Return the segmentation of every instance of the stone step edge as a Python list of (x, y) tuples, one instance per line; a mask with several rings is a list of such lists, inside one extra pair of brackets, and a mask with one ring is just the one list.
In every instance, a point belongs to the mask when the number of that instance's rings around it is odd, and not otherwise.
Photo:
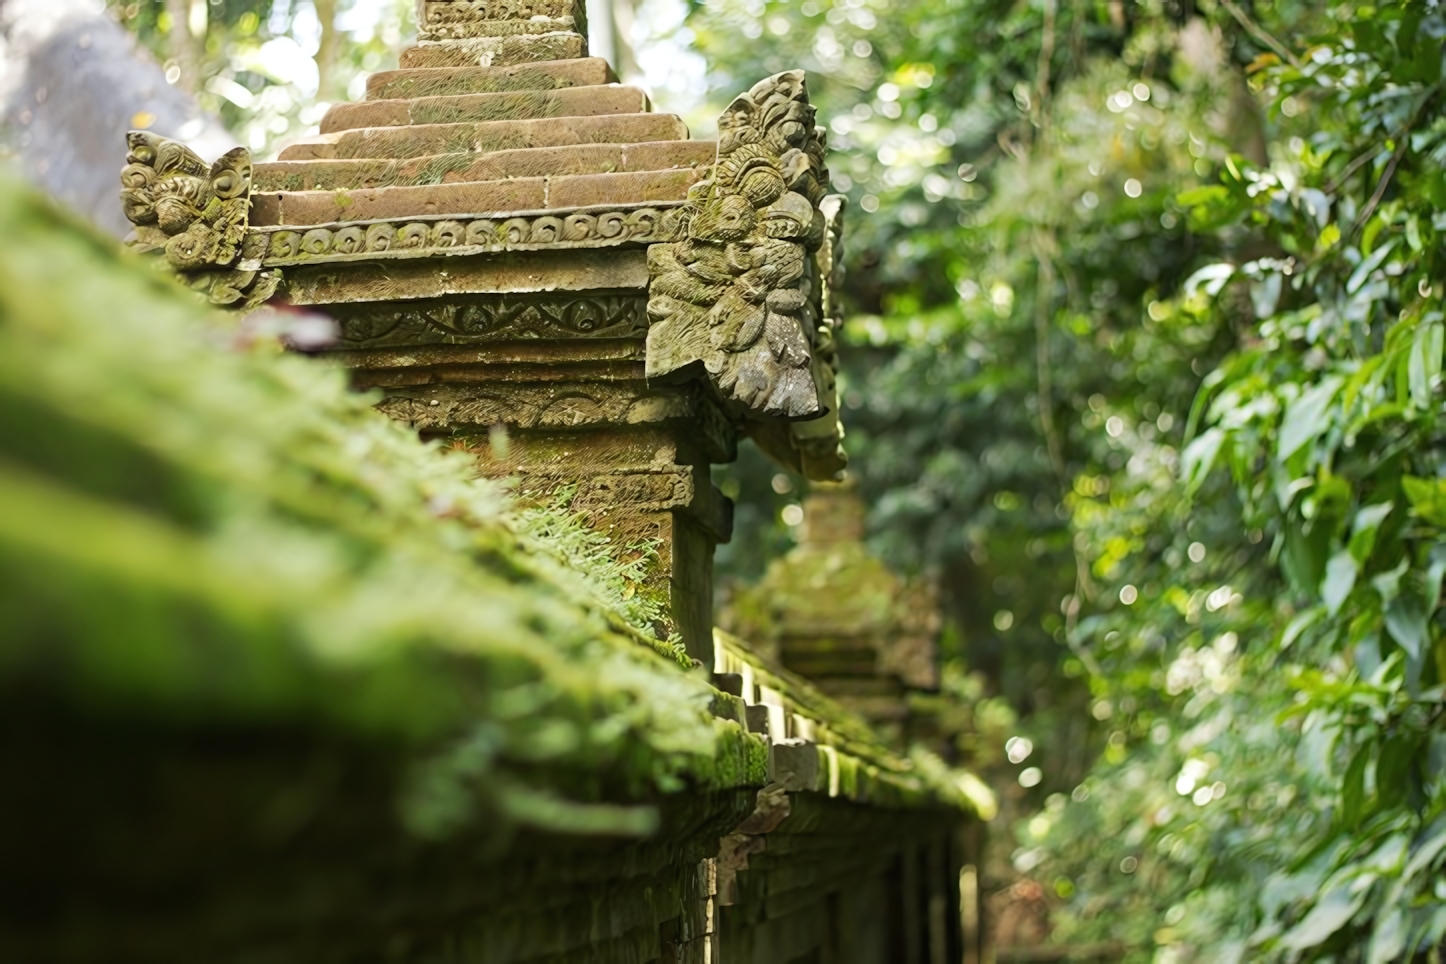
[(507, 66), (546, 61), (581, 59), (588, 56), (587, 38), (576, 32), (550, 32), (548, 33), (452, 40), (422, 41), (402, 52), (399, 59), (402, 68), (431, 67)]
[[(571, 88), (524, 90), (368, 100), (333, 105), (321, 119), (320, 134), (391, 128), (406, 128), (455, 123), (486, 123), (531, 120), (616, 116), (653, 112), (651, 100), (643, 89), (632, 85), (610, 84)], [(565, 103), (560, 113), (550, 114), (537, 113), (503, 117), (456, 118), (449, 121), (424, 120), (419, 122), (412, 119), (416, 108), (441, 108), (466, 102), (467, 106), (483, 109), (490, 104), (504, 104), (528, 99), (544, 101), (550, 98), (558, 98)], [(578, 112), (583, 105), (565, 102), (592, 99), (605, 100), (610, 97), (622, 101), (636, 99), (636, 109)], [(393, 112), (397, 118), (379, 123), (365, 123), (367, 113)], [(333, 126), (347, 123), (347, 115), (362, 114), (363, 121), (351, 126)], [(599, 96), (598, 91), (609, 92)]]
[(466, 183), (500, 179), (496, 177), (444, 179), (449, 175), (490, 163), (506, 165), (506, 161), (519, 161), (528, 155), (539, 157), (549, 153), (562, 155), (600, 148), (617, 148), (626, 165), (630, 154), (652, 155), (678, 145), (696, 145), (707, 157), (692, 165), (674, 164), (664, 167), (643, 167), (606, 171), (548, 171), (539, 173), (503, 174), (501, 178), (563, 176), (590, 173), (606, 174), (672, 170), (711, 164), (716, 160), (716, 140), (678, 140), (674, 141), (647, 141), (624, 144), (584, 144), (553, 147), (519, 148), (487, 153), (474, 152), (430, 155), (403, 159), (317, 159), (259, 162), (253, 165), (253, 193), (372, 190), (384, 187), (429, 186), (422, 184), (341, 185), (334, 187), (260, 187), (256, 184), (264, 177), (284, 175), (293, 172), (299, 173), (307, 169), (327, 169), (343, 173), (349, 168), (362, 175), (379, 166), (447, 167), (442, 180), (430, 183)]
[[(668, 113), (635, 113), (567, 118), (545, 118), (530, 120), (487, 121), (354, 129), (316, 135), (293, 142), (279, 151), (278, 160), (403, 160), (425, 155), (403, 155), (399, 157), (368, 155), (352, 157), (287, 157), (288, 153), (314, 147), (334, 147), (348, 137), (360, 139), (371, 133), (382, 140), (397, 139), (418, 139), (434, 133), (464, 133), (465, 129), (471, 129), (474, 140), (481, 140), (487, 133), (501, 133), (506, 127), (552, 124), (567, 120), (582, 121), (589, 124), (625, 126), (639, 118), (659, 120), (671, 119), (681, 131), (676, 140), (689, 140), (687, 125), (679, 115)], [(496, 151), (477, 149), (450, 153), (492, 153)], [(621, 141), (578, 141), (578, 143), (625, 143)], [(568, 146), (556, 144), (528, 146)], [(504, 147), (495, 150), (521, 149)]]
[[(376, 91), (413, 81), (424, 92), (416, 96), (437, 96), (454, 87), (445, 81), (486, 80), (493, 79), (502, 84), (513, 78), (520, 78), (519, 83), (538, 83), (543, 77), (562, 82), (549, 89), (570, 89), (618, 82), (618, 78), (604, 58), (590, 57), (486, 67), (426, 67), (398, 68), (374, 73), (367, 80), (366, 99), (395, 99), (377, 96)], [(505, 87), (498, 91), (464, 89), (463, 93), (501, 92), (510, 89)]]
[(424, 214), (412, 216), (337, 221), (303, 225), (249, 225), (247, 234), (272, 234), (284, 232), (304, 233), (314, 229), (337, 230), (353, 226), (365, 228), (375, 224), (420, 223), (479, 220), (503, 221), (515, 218), (556, 217), (560, 218), (578, 214), (600, 215), (615, 212), (629, 213), (635, 211), (681, 207), (687, 199), (679, 199), (674, 201), (626, 202), (611, 204), (597, 204), (564, 208), (547, 208), (466, 213)]
[(408, 221), (415, 215), (482, 209), (483, 204), (493, 210), (572, 209), (583, 205), (680, 200), (710, 169), (701, 167), (630, 172), (568, 175), (342, 191), (252, 192), (250, 213), (251, 223), (258, 227), (274, 225), (307, 226), (338, 221), (349, 208), (358, 220)]

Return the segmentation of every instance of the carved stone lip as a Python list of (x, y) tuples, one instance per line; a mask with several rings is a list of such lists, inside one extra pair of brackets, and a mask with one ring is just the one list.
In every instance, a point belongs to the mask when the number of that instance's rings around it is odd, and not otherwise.
[(346, 227), (418, 222), (429, 223), (451, 220), (473, 220), (480, 219), (505, 220), (517, 217), (537, 217), (541, 216), (564, 217), (573, 214), (601, 214), (616, 211), (677, 208), (686, 205), (686, 199), (667, 201), (650, 201), (595, 205), (564, 209), (560, 208), (519, 210), (471, 213), (442, 213), (368, 220), (347, 220), (305, 225), (275, 225), (253, 226), (249, 229), (252, 233), (303, 232), (317, 228), (338, 229)]
[[(686, 204), (679, 200), (468, 214), (431, 214), (412, 217), (330, 222), (313, 225), (273, 225), (249, 227), (245, 253), (251, 261), (273, 267), (297, 265), (407, 259), (576, 248), (600, 248), (643, 245), (672, 239), (671, 227), (662, 223), (665, 214)], [(514, 230), (520, 236), (515, 240), (500, 237), (488, 243), (473, 243), (469, 227), (485, 221), (494, 230)], [(365, 241), (377, 227), (411, 235), (411, 240), (374, 247)], [(340, 231), (363, 238), (364, 250), (339, 252), (333, 246)], [(581, 236), (570, 236), (563, 229), (570, 219), (580, 216), (593, 219)], [(293, 237), (289, 252), (277, 251), (282, 235)], [(610, 215), (615, 215), (604, 228), (595, 226)], [(643, 221), (638, 214), (652, 214), (657, 216)], [(445, 239), (441, 236), (448, 225), (452, 228)]]

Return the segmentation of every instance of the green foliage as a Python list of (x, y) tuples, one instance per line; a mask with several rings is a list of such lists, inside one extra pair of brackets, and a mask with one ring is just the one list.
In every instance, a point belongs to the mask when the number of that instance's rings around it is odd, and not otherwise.
[(484, 813), (499, 826), (523, 824), (576, 832), (639, 832), (650, 827), (649, 797), (686, 786), (726, 786), (749, 774), (757, 741), (709, 716), (710, 687), (639, 643), (651, 617), (627, 592), (636, 568), (616, 563), (559, 508), (519, 511), (498, 485), (479, 480), (467, 455), (430, 447), (371, 409), (374, 398), (349, 392), (342, 372), (278, 351), (265, 314), (238, 322), (206, 317), (184, 290), (71, 223), (16, 184), (0, 188), (0, 636), (0, 690), (45, 695), (94, 720), (146, 718), (175, 726), (316, 727), (392, 749), (414, 771), (400, 805), (414, 831), (439, 836)]
[[(337, 100), (362, 98), (366, 73), (395, 67), (404, 34), (415, 32), (413, 3), (398, 0), (372, 7), (349, 0), (214, 0), (205, 3), (143, 2), (137, 0), (107, 0), (106, 9), (160, 61), (170, 82), (195, 95), (202, 108), (215, 114), (258, 156), (287, 141), (315, 131), (328, 106)], [(149, 122), (138, 116), (132, 123), (144, 128)]]
[(1021, 713), (1043, 779), (1022, 795), (1013, 870), (1046, 884), (1058, 942), (1124, 942), (1127, 961), (1408, 960), (1439, 946), (1446, 926), (1446, 744), (1441, 723), (1446, 652), (1438, 603), (1446, 557), (1441, 425), (1443, 322), (1439, 231), (1446, 229), (1439, 4), (1219, 4), (762, 3), (713, 0), (692, 20), (722, 94), (783, 66), (805, 66), (833, 141), (836, 184), (854, 197), (848, 244), (853, 315), (844, 391), (854, 468), (871, 497), (874, 538), (899, 563), (937, 567), (960, 633), (952, 681), (978, 672)]

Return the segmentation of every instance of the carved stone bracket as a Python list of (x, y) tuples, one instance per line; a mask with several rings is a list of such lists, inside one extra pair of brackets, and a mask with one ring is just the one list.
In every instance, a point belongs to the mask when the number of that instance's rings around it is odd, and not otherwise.
[(847, 464), (847, 456), (842, 445), (844, 434), (837, 389), (838, 362), (836, 333), (842, 324), (842, 306), (835, 293), (842, 282), (842, 216), (847, 200), (843, 195), (828, 195), (820, 205), (826, 224), (824, 241), (814, 255), (820, 279), (820, 319), (815, 334), (812, 356), (812, 369), (824, 415), (812, 420), (785, 422), (755, 420), (747, 426), (756, 443), (775, 460), (814, 481), (841, 481)]
[(834, 337), (842, 315), (835, 292), (841, 281), (843, 195), (825, 195), (829, 175), (824, 165), (825, 133), (816, 127), (802, 71), (790, 71), (765, 80), (735, 100), (721, 119), (718, 157), (712, 178), (695, 186), (677, 217), (674, 237), (659, 237), (649, 250), (649, 318), (647, 369), (649, 377), (665, 376), (701, 365), (724, 400), (745, 420), (748, 433), (776, 460), (813, 480), (838, 480), (846, 467), (836, 385), (838, 364)]
[(695, 184), (679, 217), (683, 239), (649, 247), (650, 294), (647, 369), (650, 377), (665, 376), (700, 364), (723, 398), (748, 417), (814, 419), (829, 411), (818, 382), (814, 357), (821, 335), (820, 276), (814, 257), (828, 233), (821, 205), (828, 185), (824, 131), (816, 126), (802, 71), (788, 71), (764, 80), (733, 101), (719, 121), (719, 147), (712, 179)]
[(252, 167), (248, 150), (236, 147), (209, 166), (185, 145), (145, 131), (132, 131), (127, 134), (128, 154), (121, 176), (121, 200), (126, 217), (136, 226), (127, 241), (140, 251), (163, 253), (167, 262), (193, 290), (201, 291), (212, 303), (255, 305), (269, 298), (279, 284), (280, 273), (260, 270), (260, 265), (240, 262), (247, 233)]

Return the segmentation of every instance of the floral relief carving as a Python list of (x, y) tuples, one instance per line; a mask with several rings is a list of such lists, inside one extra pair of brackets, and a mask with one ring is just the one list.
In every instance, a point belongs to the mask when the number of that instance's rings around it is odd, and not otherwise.
[(545, 338), (641, 338), (646, 332), (646, 301), (642, 295), (598, 293), (577, 298), (554, 295), (501, 295), (463, 301), (450, 299), (409, 303), (405, 305), (357, 305), (333, 310), (341, 327), (341, 340), (348, 348), (371, 348), (442, 344), (463, 344), (516, 339)]

